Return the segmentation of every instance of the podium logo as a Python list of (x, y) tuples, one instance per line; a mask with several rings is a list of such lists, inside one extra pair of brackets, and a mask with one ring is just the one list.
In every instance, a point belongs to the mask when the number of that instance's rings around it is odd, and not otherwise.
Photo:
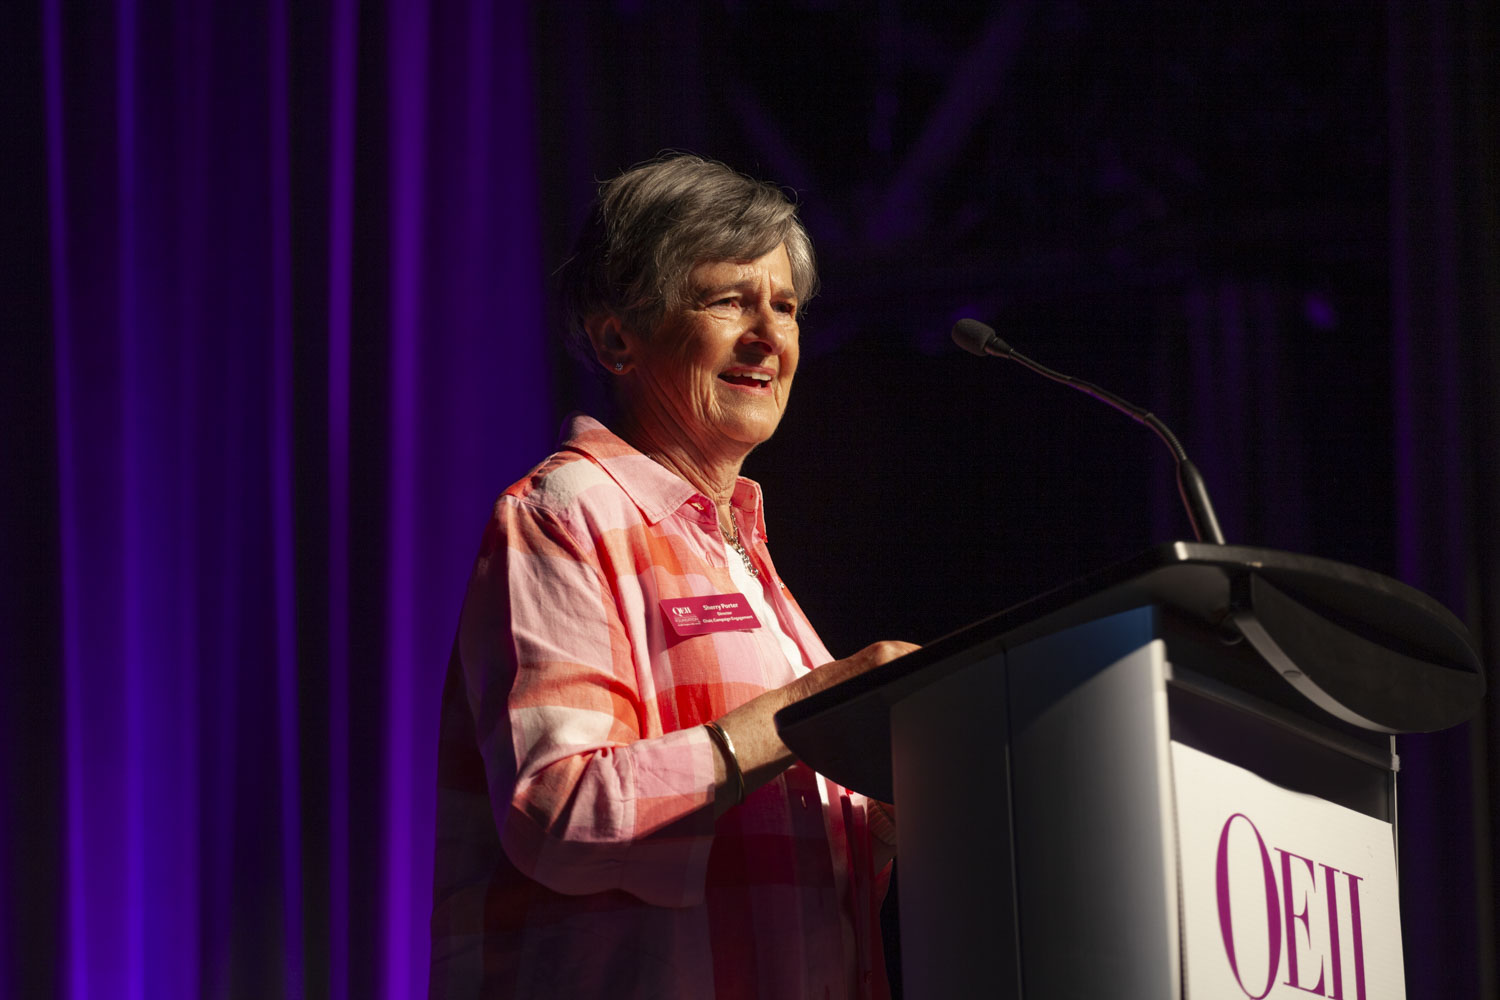
[[(1225, 954), (1238, 986), (1250, 1000), (1263, 1000), (1279, 982), (1300, 992), (1337, 1000), (1367, 1000), (1359, 893), (1362, 877), (1278, 847), (1269, 849), (1254, 823), (1244, 813), (1234, 813), (1221, 828), (1216, 857), (1217, 911)], [(1345, 965), (1343, 921), (1347, 917), (1352, 944), (1348, 970)]]

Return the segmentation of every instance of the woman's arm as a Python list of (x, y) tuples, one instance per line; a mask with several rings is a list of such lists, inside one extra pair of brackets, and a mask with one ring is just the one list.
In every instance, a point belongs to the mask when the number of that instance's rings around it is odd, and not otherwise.
[[(657, 710), (658, 691), (641, 691), (640, 656), (619, 610), (622, 602), (611, 577), (620, 570), (600, 553), (588, 531), (571, 529), (547, 512), (509, 495), (499, 501), (469, 587), (459, 631), (459, 648), (497, 828), (506, 853), (521, 871), (556, 891), (577, 894), (622, 889), (658, 905), (690, 905), (699, 901), (716, 819), (738, 800), (738, 784), (705, 727), (696, 725), (670, 732), (642, 731)], [(763, 692), (718, 719), (733, 741), (748, 791), (770, 781), (794, 760), (775, 732), (773, 716), (781, 707), (916, 648), (904, 643), (878, 643), (846, 659), (825, 664), (782, 688)]]
[[(743, 771), (746, 794), (769, 781), (795, 762), (795, 757), (780, 739), (774, 724), (774, 714), (784, 707), (919, 648), (909, 642), (884, 641), (870, 645), (849, 657), (824, 664), (783, 687), (765, 692), (719, 718), (718, 723), (732, 740), (738, 765)], [(721, 749), (715, 756), (715, 816), (721, 815), (735, 804), (739, 790)]]

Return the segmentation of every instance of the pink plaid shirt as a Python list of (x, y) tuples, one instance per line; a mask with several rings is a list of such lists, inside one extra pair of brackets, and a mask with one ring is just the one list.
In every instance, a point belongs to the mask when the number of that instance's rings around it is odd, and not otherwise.
[(741, 478), (733, 498), (743, 538), (765, 582), (765, 597), (804, 660), (793, 667), (769, 627), (678, 638), (663, 620), (661, 600), (735, 593), (712, 502), (588, 417), (574, 416), (563, 448), (502, 495), (494, 509), (468, 589), (444, 695), (432, 942), (431, 997), (881, 998), (887, 994), (877, 915), (889, 871), (874, 872), (866, 801), (798, 764), (713, 821), (714, 746), (702, 724), (832, 658), (778, 577), (766, 548), (759, 486)]

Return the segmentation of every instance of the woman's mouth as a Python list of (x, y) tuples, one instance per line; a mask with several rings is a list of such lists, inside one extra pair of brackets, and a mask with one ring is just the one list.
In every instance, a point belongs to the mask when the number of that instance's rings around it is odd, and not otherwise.
[(728, 372), (717, 376), (722, 380), (734, 385), (749, 388), (766, 388), (771, 384), (772, 375), (761, 373)]

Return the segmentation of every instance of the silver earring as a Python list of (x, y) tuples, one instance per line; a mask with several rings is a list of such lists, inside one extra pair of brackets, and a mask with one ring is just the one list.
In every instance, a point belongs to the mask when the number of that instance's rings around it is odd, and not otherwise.
[(622, 372), (624, 366), (622, 362), (616, 362), (613, 367), (616, 372)]

